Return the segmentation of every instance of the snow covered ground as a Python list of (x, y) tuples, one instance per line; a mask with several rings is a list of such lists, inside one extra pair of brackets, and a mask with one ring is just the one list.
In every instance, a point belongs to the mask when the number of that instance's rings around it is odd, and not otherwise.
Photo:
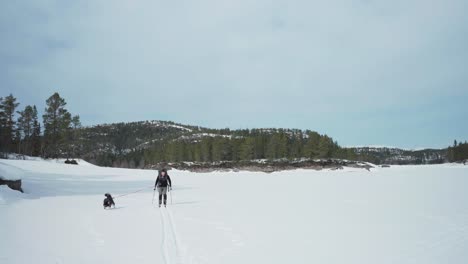
[[(0, 176), (23, 179), (24, 195), (0, 185), (0, 263), (42, 264), (61, 263), (164, 263), (359, 263), (468, 263), (468, 166), (459, 165), (395, 166), (370, 170), (350, 169), (335, 171), (296, 170), (269, 174), (246, 172), (233, 173), (229, 172), (198, 174), (179, 171), (169, 171), (173, 182), (172, 202), (165, 210), (152, 206), (152, 185), (156, 175), (154, 171), (102, 168), (81, 162), (78, 166), (35, 160), (0, 160)], [(110, 210), (102, 210), (103, 193), (109, 192), (116, 196), (144, 189), (146, 190), (116, 199), (117, 208)]]

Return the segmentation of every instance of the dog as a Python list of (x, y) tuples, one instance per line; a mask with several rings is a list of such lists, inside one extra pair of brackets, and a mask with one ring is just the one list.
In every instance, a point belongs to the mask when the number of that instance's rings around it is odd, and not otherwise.
[(115, 209), (115, 203), (111, 195), (112, 194), (106, 193), (105, 196), (106, 197), (103, 202), (103, 205), (104, 209), (109, 208), (111, 208), (113, 206)]

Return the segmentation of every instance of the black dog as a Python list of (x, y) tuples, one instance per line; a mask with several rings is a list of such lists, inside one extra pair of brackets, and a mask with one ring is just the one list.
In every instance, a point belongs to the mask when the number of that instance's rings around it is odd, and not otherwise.
[(115, 203), (111, 195), (112, 194), (106, 193), (105, 196), (106, 197), (103, 202), (104, 209), (109, 208), (111, 208), (112, 205), (115, 209)]

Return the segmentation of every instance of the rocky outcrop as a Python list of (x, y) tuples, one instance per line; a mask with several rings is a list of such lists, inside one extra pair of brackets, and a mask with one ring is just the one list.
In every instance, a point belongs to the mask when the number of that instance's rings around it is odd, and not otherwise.
[(169, 169), (173, 168), (180, 170), (185, 170), (193, 172), (198, 172), (229, 171), (246, 171), (272, 173), (272, 172), (299, 169), (307, 169), (320, 170), (325, 169), (338, 170), (347, 167), (359, 168), (369, 170), (374, 167), (368, 163), (364, 163), (337, 159), (331, 159), (315, 160), (309, 159), (287, 160), (283, 159), (281, 160), (270, 160), (240, 161), (234, 162), (230, 161), (212, 162), (189, 162), (167, 163), (160, 163), (146, 166), (147, 169), (160, 169), (164, 168)]
[(20, 180), (8, 180), (1, 178), (0, 179), (0, 185), (6, 185), (11, 189), (18, 191), (23, 192), (22, 187), (22, 181)]

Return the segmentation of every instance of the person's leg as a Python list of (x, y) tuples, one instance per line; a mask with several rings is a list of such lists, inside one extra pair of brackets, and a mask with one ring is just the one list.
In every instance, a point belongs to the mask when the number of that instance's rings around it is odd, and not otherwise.
[(159, 207), (162, 203), (162, 200), (164, 192), (164, 187), (158, 187), (159, 199)]
[(167, 203), (167, 187), (162, 187), (162, 192), (164, 200), (164, 205), (168, 204)]

